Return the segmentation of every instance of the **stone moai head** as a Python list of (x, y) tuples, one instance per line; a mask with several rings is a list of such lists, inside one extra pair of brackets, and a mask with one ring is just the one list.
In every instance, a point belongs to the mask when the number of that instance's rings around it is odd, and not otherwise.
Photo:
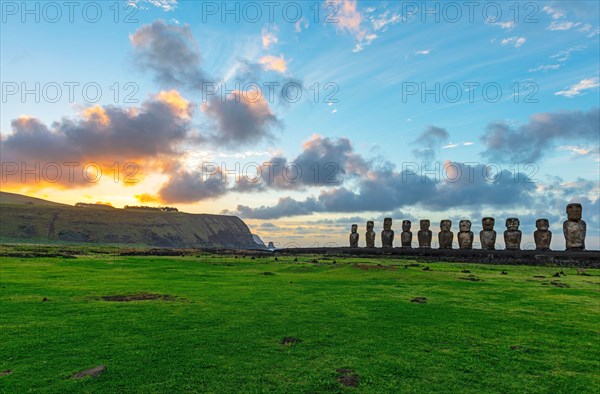
[(374, 222), (372, 221), (367, 221), (366, 228), (368, 232), (373, 231), (374, 227)]
[(471, 221), (469, 220), (461, 220), (459, 223), (459, 228), (461, 232), (469, 232), (471, 228)]
[(351, 227), (351, 233), (357, 233), (358, 227), (358, 225), (356, 224), (352, 224)]
[(482, 220), (482, 224), (483, 230), (485, 230), (489, 231), (494, 229), (495, 221), (495, 219), (491, 217), (484, 217)]
[(547, 231), (549, 228), (549, 223), (548, 219), (542, 218), (536, 220), (536, 226), (537, 230), (543, 231)]
[(442, 231), (450, 231), (450, 230), (452, 223), (450, 220), (442, 220), (440, 223), (440, 227)]
[(426, 219), (422, 219), (424, 220), (420, 220), (420, 229), (423, 230), (429, 230), (430, 226), (430, 220)]
[(411, 221), (409, 220), (403, 220), (402, 223), (402, 228), (404, 232), (410, 231), (411, 227)]
[(506, 226), (507, 230), (513, 231), (518, 230), (520, 223), (520, 222), (518, 218), (507, 218), (506, 221)]
[(392, 218), (388, 217), (386, 218), (384, 218), (383, 228), (387, 231), (391, 230), (392, 224)]
[(566, 206), (566, 211), (568, 218), (568, 220), (574, 221), (578, 221), (582, 219), (582, 205), (579, 203), (571, 203)]

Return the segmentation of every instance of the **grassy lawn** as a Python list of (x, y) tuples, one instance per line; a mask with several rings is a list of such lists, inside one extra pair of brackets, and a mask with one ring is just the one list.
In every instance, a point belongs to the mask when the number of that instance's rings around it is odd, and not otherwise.
[[(2, 258), (0, 266), (0, 371), (13, 371), (0, 378), (0, 393), (43, 392), (76, 392), (105, 393), (128, 392), (402, 392), (481, 393), (485, 392), (600, 393), (600, 271), (587, 270), (589, 276), (577, 275), (575, 269), (436, 263), (405, 267), (414, 261), (337, 258), (336, 262), (317, 256), (258, 259), (213, 256), (165, 257), (117, 257), (91, 254), (74, 259), (52, 258)], [(103, 296), (132, 295), (147, 293), (173, 296), (156, 300), (117, 302), (102, 300)], [(71, 379), (72, 374), (103, 364), (108, 369), (96, 378)], [(300, 339), (300, 343), (280, 344), (284, 336)], [(410, 302), (415, 297), (426, 297), (426, 303)], [(551, 277), (561, 269), (567, 276)]]

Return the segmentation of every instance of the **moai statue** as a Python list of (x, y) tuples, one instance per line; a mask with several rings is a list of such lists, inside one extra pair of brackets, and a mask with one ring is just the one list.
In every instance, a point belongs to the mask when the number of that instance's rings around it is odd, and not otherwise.
[(384, 218), (384, 222), (383, 226), (384, 228), (381, 233), (381, 237), (382, 245), (383, 248), (392, 248), (393, 246), (394, 232), (391, 228), (392, 226), (392, 218), (386, 217), (388, 218)]
[(459, 232), (457, 236), (460, 249), (472, 249), (472, 247), (474, 236), (473, 232), (471, 230), (471, 226), (472, 224), (470, 220), (461, 220), (459, 223)]
[(497, 232), (493, 230), (495, 222), (495, 219), (491, 217), (484, 217), (482, 220), (482, 225), (483, 229), (480, 233), (481, 249), (486, 250), (495, 250), (496, 233)]
[(552, 233), (549, 229), (549, 223), (548, 219), (542, 218), (544, 219), (536, 219), (536, 226), (537, 230), (534, 233), (534, 239), (536, 246), (536, 250), (544, 251), (545, 250), (550, 250), (551, 241), (552, 237)]
[(518, 218), (506, 218), (506, 226), (507, 230), (504, 231), (505, 249), (510, 250), (520, 250), (521, 239), (522, 237), (522, 233), (519, 229), (520, 222)]
[(452, 245), (454, 234), (450, 231), (452, 223), (450, 220), (442, 220), (440, 224), (441, 231), (438, 234), (439, 249), (452, 249)]
[(568, 218), (563, 224), (563, 228), (566, 244), (566, 250), (585, 250), (585, 245), (586, 229), (587, 225), (582, 219), (582, 205), (578, 203), (571, 203), (566, 206), (566, 211)]
[(350, 245), (350, 247), (358, 247), (359, 235), (357, 232), (358, 228), (358, 225), (356, 224), (352, 224), (351, 229), (351, 233), (349, 237)]
[(374, 222), (372, 221), (367, 221), (366, 228), (366, 232), (365, 236), (366, 242), (366, 247), (369, 248), (374, 248), (375, 246), (375, 240), (376, 234), (373, 229), (374, 229)]
[(401, 241), (402, 248), (412, 248), (412, 239), (413, 235), (411, 231), (410, 232), (411, 226), (411, 221), (409, 220), (403, 220), (402, 225)]
[(420, 229), (418, 232), (418, 236), (419, 248), (431, 248), (432, 233), (430, 229), (429, 231), (430, 225), (430, 220), (425, 219), (420, 221)]

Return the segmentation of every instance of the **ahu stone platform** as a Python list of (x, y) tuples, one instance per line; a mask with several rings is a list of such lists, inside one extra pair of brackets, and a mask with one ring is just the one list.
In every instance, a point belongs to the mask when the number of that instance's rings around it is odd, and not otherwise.
[(417, 249), (389, 248), (320, 247), (322, 248), (294, 248), (278, 249), (273, 252), (275, 256), (314, 254), (345, 257), (382, 257), (399, 258), (429, 261), (459, 262), (516, 265), (545, 265), (588, 268), (600, 268), (600, 251), (595, 250), (583, 251), (547, 251), (525, 250), (489, 250), (473, 249), (469, 250), (457, 249)]

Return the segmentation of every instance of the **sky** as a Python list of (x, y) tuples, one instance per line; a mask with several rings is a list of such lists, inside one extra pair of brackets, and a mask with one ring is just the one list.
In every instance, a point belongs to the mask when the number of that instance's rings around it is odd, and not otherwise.
[(600, 57), (599, 4), (595, 1), (502, 2), (326, 1), (227, 2), (215, 1), (140, 0), (136, 1), (36, 2), (1, 2), (0, 58), (2, 89), (0, 120), (1, 190), (67, 203), (107, 203), (119, 208), (126, 205), (174, 206), (185, 212), (238, 215), (254, 233), (278, 246), (347, 246), (351, 223), (358, 223), (363, 246), (366, 220), (375, 220), (375, 232), (381, 231), (384, 217), (393, 217), (398, 240), (402, 220), (411, 220), (416, 235), (419, 219), (431, 219), (435, 247), (440, 219), (452, 219), (455, 234), (460, 219), (470, 219), (477, 235), (483, 216), (494, 216), (499, 235), (505, 230), (505, 218), (520, 217), (524, 248), (532, 248), (536, 218), (548, 218), (554, 234), (552, 248), (563, 249), (562, 223), (566, 218), (565, 205), (580, 201), (588, 227), (587, 248), (600, 249)]

